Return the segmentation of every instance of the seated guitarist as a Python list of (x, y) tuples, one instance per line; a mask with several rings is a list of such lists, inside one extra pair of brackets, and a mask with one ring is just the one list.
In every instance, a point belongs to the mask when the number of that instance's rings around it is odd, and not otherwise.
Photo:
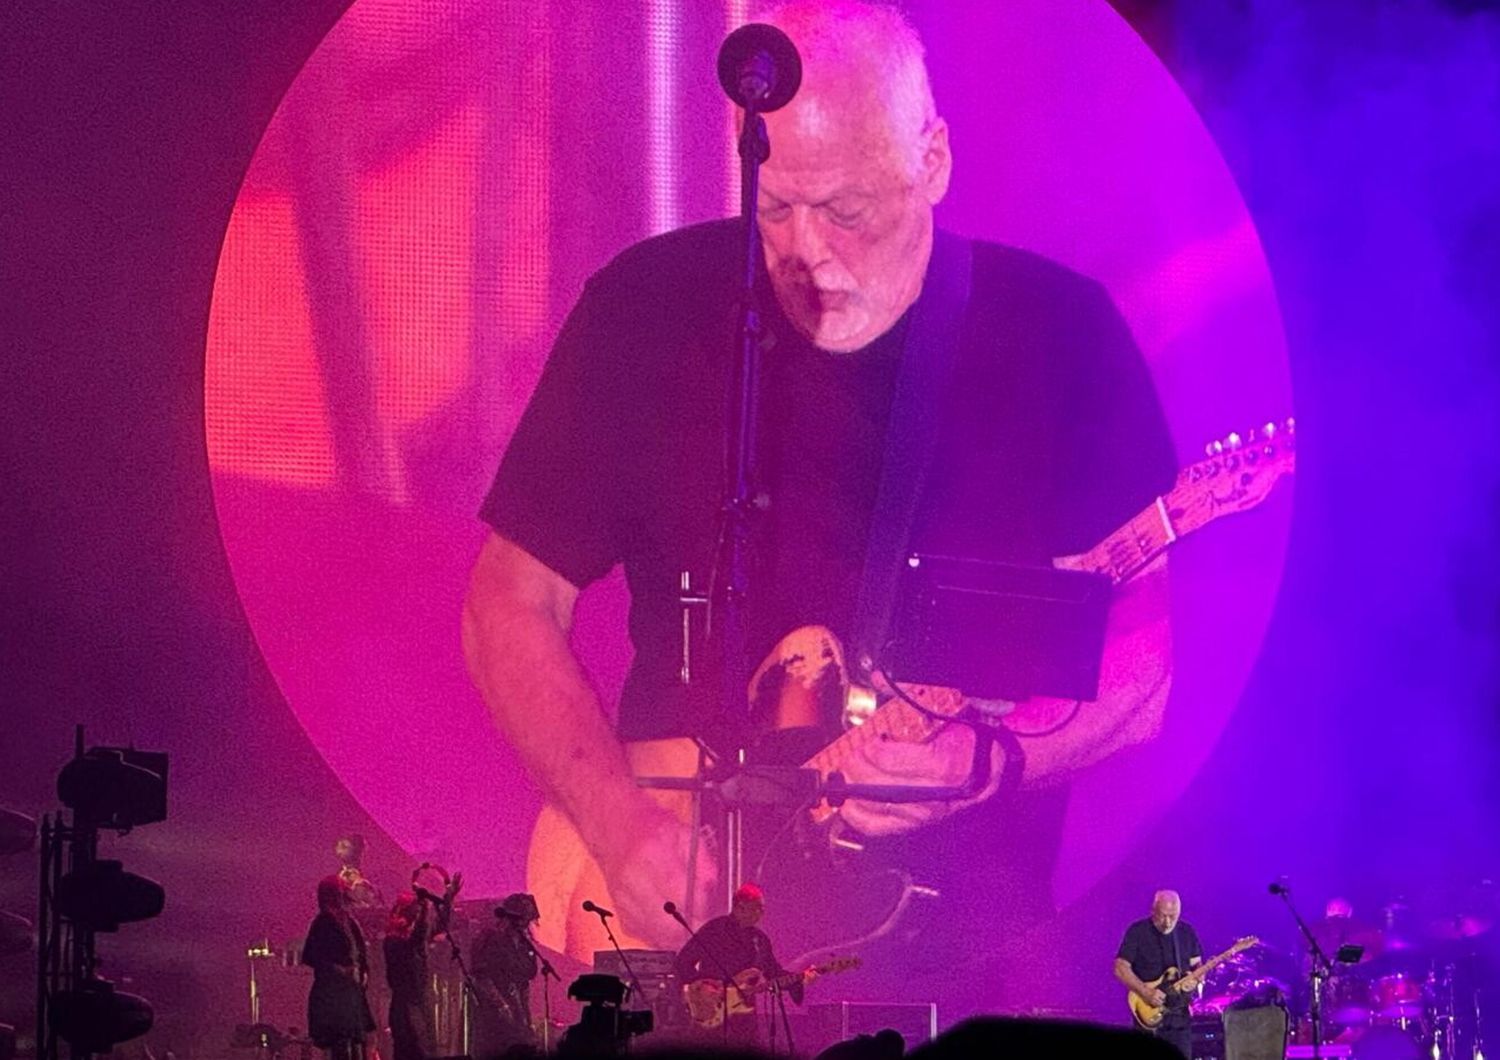
[[(731, 913), (708, 920), (682, 948), (677, 957), (675, 972), (679, 983), (686, 985), (708, 980), (721, 985), (726, 979), (743, 981), (743, 973), (755, 968), (765, 980), (787, 974), (775, 957), (769, 937), (757, 926), (764, 915), (764, 894), (755, 883), (745, 883), (735, 892)], [(730, 1042), (751, 1044), (758, 1038), (754, 995), (742, 1006), (729, 1005), (724, 1033)], [(801, 1005), (805, 986), (817, 973), (809, 969), (790, 982), (786, 989), (794, 1002)]]
[(1171, 981), (1162, 979), (1170, 969), (1176, 969), (1179, 976), (1202, 962), (1202, 948), (1193, 925), (1181, 919), (1181, 899), (1176, 891), (1159, 889), (1154, 896), (1150, 916), (1134, 922), (1127, 928), (1114, 962), (1114, 974), (1120, 982), (1154, 1008), (1166, 1006), (1165, 1014), (1153, 1033), (1179, 1050), (1184, 1057), (1191, 1057), (1191, 1025), (1188, 994), (1175, 994), (1165, 989)]

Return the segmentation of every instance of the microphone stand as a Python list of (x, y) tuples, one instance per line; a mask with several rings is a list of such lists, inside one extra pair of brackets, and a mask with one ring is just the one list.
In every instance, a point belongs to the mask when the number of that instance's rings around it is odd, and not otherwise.
[(620, 946), (608, 922), (609, 917), (594, 910), (600, 919), (601, 923), (614, 950), (619, 957), (629, 979), (630, 994), (638, 996), (641, 992), (639, 983), (628, 960)]
[(795, 1056), (795, 1046), (791, 1028), (785, 1005), (785, 992), (779, 983), (774, 983), (772, 990), (775, 1008), (770, 1014), (769, 1023), (770, 1029), (769, 1038), (771, 1055), (776, 1056), (776, 1018), (779, 1014), (787, 1045), (787, 1056)]
[(560, 982), (560, 977), (551, 963), (538, 949), (530, 933), (529, 925), (521, 928), (521, 937), (531, 954), (537, 961), (542, 974), (543, 984), (543, 1019), (541, 1041), (542, 1051), (544, 1055), (550, 1052), (550, 1038), (551, 1026), (549, 977)]
[(1312, 1045), (1314, 1060), (1321, 1060), (1322, 1033), (1321, 1020), (1322, 982), (1333, 974), (1332, 963), (1327, 956), (1292, 902), (1289, 888), (1284, 885), (1274, 885), (1273, 890), (1284, 902), (1307, 944), (1311, 960), (1311, 969), (1309, 973), (1310, 995), (1310, 1013), (1313, 1040)]
[[(450, 900), (442, 899), (420, 888), (415, 888), (419, 898), (434, 905), (437, 919), (434, 929), (434, 934), (442, 934), (448, 941), (452, 961), (459, 971), (464, 992), (472, 1002), (477, 1003), (479, 996), (463, 956), (456, 937), (451, 928), (452, 905)], [(467, 1038), (468, 1029), (464, 1028), (464, 1037)]]

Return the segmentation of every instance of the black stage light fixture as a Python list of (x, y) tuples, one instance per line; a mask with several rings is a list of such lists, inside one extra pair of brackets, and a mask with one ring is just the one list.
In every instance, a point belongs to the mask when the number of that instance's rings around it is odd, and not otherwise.
[(21, 813), (7, 809), (0, 808), (0, 856), (10, 855), (28, 852), (35, 846), (38, 831), (37, 820)]
[(97, 1053), (110, 1052), (115, 1045), (138, 1038), (150, 1030), (154, 1021), (154, 1012), (150, 1003), (137, 995), (116, 991), (112, 983), (99, 979), (91, 979), (70, 990), (56, 994), (48, 1002), (48, 1019), (51, 1029), (64, 1041), (80, 1052)]
[(57, 787), (60, 800), (76, 813), (82, 823), (119, 831), (166, 820), (167, 754), (158, 752), (143, 752), (125, 748), (97, 747), (76, 754), (59, 773)]
[(161, 885), (137, 874), (124, 871), (121, 861), (101, 859), (63, 875), (58, 884), (55, 900), (58, 911), (72, 922), (95, 932), (115, 932), (121, 924), (150, 919), (159, 915), (164, 908), (165, 892)]
[(0, 911), (0, 957), (14, 956), (19, 954), (31, 952), (34, 942), (34, 930), (32, 922), (23, 916), (7, 911)]

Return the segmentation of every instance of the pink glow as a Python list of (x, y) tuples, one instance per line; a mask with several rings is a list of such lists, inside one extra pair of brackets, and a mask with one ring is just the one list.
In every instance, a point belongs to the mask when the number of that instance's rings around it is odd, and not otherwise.
[[(524, 841), (539, 802), (469, 686), (458, 649), (458, 615), (469, 564), (484, 531), (471, 514), (535, 380), (549, 337), (580, 279), (631, 238), (601, 248), (587, 237), (598, 203), (579, 198), (587, 174), (557, 161), (550, 103), (578, 86), (556, 84), (554, 39), (572, 34), (587, 5), (536, 5), (390, 5), (361, 0), (324, 44), (269, 129), (233, 219), (221, 264), (208, 345), (208, 431), (224, 542), (261, 650), (314, 745), (361, 803), (408, 852), (444, 855), (470, 879), (471, 894), (501, 894), (522, 884)], [(1222, 159), (1178, 86), (1104, 0), (988, 2), (919, 6), (940, 108), (952, 126), (954, 185), (939, 219), (958, 231), (1030, 247), (1103, 280), (1115, 295), (1148, 355), (1185, 461), (1207, 440), (1293, 411), (1279, 314), (1259, 239)], [(1076, 898), (1116, 862), (1189, 780), (1217, 740), (1255, 657), (1279, 580), (1291, 504), (1285, 487), (1265, 508), (1208, 529), (1173, 555), (1176, 686), (1161, 737), (1094, 768), (1076, 781), (1055, 888), (1060, 903)], [(351, 353), (369, 357), (372, 406), (367, 419), (343, 409), (361, 441), (349, 459), (336, 448), (310, 304), (322, 306)], [(664, 86), (641, 84), (627, 106), (647, 143), (682, 156), (639, 160), (653, 187), (713, 186), (723, 193), (694, 200), (738, 204), (723, 152), (687, 157), (686, 138), (651, 140)], [(615, 577), (584, 595), (576, 641), (607, 699), (614, 693), (629, 655), (621, 633), (624, 587)], [(710, 75), (713, 51), (685, 32), (676, 62), (684, 85), (704, 87), (681, 120), (721, 127), (725, 105)], [(329, 225), (339, 203), (354, 203), (350, 229), (310, 237), (348, 241), (347, 276), (309, 275), (309, 233), (296, 231), (297, 204)], [(619, 198), (643, 203), (637, 237), (663, 217), (699, 218), (654, 199), (635, 171), (619, 173)], [(641, 3), (619, 9), (645, 31), (666, 5)], [(492, 94), (501, 58), (526, 90)], [(738, 4), (712, 14), (716, 27), (741, 20)], [(553, 220), (571, 211), (579, 233), (556, 233)], [(339, 304), (330, 279), (350, 282), (353, 296)], [(1172, 777), (1142, 791), (1139, 776)]]

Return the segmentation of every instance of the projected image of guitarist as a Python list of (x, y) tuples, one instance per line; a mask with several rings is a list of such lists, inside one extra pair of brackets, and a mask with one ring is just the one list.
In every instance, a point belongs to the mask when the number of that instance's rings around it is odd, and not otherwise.
[[(1053, 913), (1052, 886), (1073, 778), (1161, 732), (1173, 675), (1168, 546), (1219, 516), (1252, 507), (1287, 466), (1264, 445), (1181, 469), (1151, 375), (1122, 315), (1102, 285), (1031, 253), (934, 229), (954, 160), (929, 88), (917, 31), (885, 4), (791, 2), (764, 15), (797, 43), (805, 77), (799, 95), (765, 119), (773, 149), (761, 173), (759, 316), (770, 347), (761, 384), (755, 481), (768, 500), (754, 525), (743, 637), (748, 667), (767, 659), (751, 689), (726, 695), (700, 598), (725, 583), (719, 570), (730, 337), (722, 324), (741, 302), (743, 230), (731, 221), (679, 230), (630, 248), (590, 279), (557, 342), (480, 513), (491, 530), (476, 561), (462, 619), (465, 660), (499, 730), (545, 798), (527, 853), (527, 884), (543, 913), (538, 941), (583, 960), (609, 944), (598, 918), (579, 911), (585, 897), (618, 911), (621, 945), (666, 949), (680, 940), (662, 900), (680, 902), (691, 916), (722, 909), (739, 865), (788, 900), (769, 913), (782, 948), (817, 957), (858, 948), (867, 960), (858, 988), (866, 997), (943, 1002), (954, 1015), (1024, 1001), (1025, 934)], [(846, 728), (845, 691), (874, 682), (860, 631), (879, 630), (880, 601), (909, 616), (885, 589), (913, 554), (1099, 575), (1109, 582), (1092, 694), (1056, 691), (1039, 680), (1012, 694), (891, 671), (920, 708), (891, 696)], [(847, 799), (796, 799), (746, 826), (745, 851), (732, 850), (712, 799), (637, 784), (637, 778), (695, 778), (704, 743), (729, 762), (742, 749), (865, 787)], [(573, 649), (578, 595), (620, 566), (629, 586), (632, 660), (618, 704), (603, 702)], [(966, 661), (1022, 658), (975, 620), (963, 645)], [(893, 787), (955, 788), (952, 798), (899, 802), (870, 796)], [(746, 697), (774, 704), (749, 720)], [(887, 84), (914, 86), (893, 101)]]

